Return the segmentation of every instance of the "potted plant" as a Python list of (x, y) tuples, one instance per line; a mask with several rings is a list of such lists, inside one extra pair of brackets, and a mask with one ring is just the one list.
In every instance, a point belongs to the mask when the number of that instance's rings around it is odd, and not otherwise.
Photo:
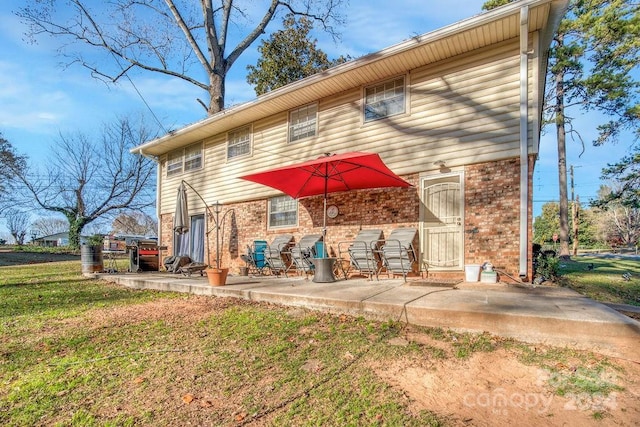
[(228, 268), (209, 267), (205, 271), (207, 275), (208, 279), (210, 285), (215, 286), (222, 286), (226, 284), (226, 280), (228, 273)]

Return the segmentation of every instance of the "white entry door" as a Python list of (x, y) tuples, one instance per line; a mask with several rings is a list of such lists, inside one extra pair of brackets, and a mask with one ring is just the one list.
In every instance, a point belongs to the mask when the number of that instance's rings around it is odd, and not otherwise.
[(448, 175), (422, 179), (422, 222), (423, 226), (422, 233), (422, 252), (423, 260), (430, 270), (453, 270), (462, 269), (463, 263), (463, 197), (461, 181), (461, 174), (452, 174)]

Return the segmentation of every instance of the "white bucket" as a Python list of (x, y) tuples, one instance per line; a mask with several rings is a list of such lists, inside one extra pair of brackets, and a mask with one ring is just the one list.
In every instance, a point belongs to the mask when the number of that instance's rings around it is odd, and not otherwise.
[(480, 265), (465, 265), (465, 281), (468, 282), (478, 282), (479, 280), (480, 273), (481, 267)]

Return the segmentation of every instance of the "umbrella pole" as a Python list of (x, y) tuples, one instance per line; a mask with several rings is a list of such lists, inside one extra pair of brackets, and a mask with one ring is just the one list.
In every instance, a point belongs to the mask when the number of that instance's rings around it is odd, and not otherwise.
[(328, 165), (329, 164), (325, 163), (324, 189), (323, 210), (323, 228), (322, 232), (324, 245), (326, 245), (326, 239), (327, 229), (326, 225), (327, 219), (327, 203), (328, 185), (328, 181), (329, 177), (328, 172)]
[(326, 195), (323, 202), (323, 213), (324, 211), (323, 220), (323, 231), (322, 229), (323, 236), (323, 240), (326, 240), (326, 235), (327, 229), (326, 225), (327, 217), (327, 200)]

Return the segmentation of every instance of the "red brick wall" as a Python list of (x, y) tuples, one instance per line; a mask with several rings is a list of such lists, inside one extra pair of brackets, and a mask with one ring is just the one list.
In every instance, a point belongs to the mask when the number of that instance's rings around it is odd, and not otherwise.
[[(352, 240), (361, 228), (382, 228), (387, 236), (393, 228), (404, 226), (418, 226), (419, 204), (417, 184), (418, 180), (417, 175), (403, 177), (417, 187), (399, 190), (395, 188), (357, 191), (345, 193), (335, 193), (328, 196), (328, 205), (335, 204), (339, 209), (339, 214), (335, 219), (327, 218), (327, 239), (331, 253), (338, 255), (340, 241)], [(259, 239), (270, 241), (278, 234), (292, 234), (297, 239), (307, 234), (322, 234), (323, 222), (323, 196), (299, 199), (298, 223), (297, 227), (268, 230), (266, 221), (268, 205), (267, 200), (250, 201), (222, 207), (221, 216), (231, 208), (234, 212), (227, 215), (224, 222), (224, 233), (221, 232), (221, 244), (222, 264), (231, 266), (231, 272), (237, 272), (239, 267), (245, 264), (239, 257), (254, 240)], [(161, 219), (161, 236), (163, 244), (168, 247), (167, 255), (173, 254), (173, 214), (164, 214)], [(213, 221), (209, 221), (210, 265), (215, 263), (216, 232)]]
[(174, 254), (173, 246), (173, 221), (174, 215), (170, 214), (162, 214), (160, 220), (160, 243), (168, 248), (163, 252), (162, 257)]
[[(488, 260), (496, 268), (517, 279), (519, 275), (520, 236), (519, 232), (520, 210), (520, 162), (517, 158), (489, 163), (470, 165), (465, 168), (465, 264), (481, 264)], [(532, 207), (531, 186), (533, 171), (533, 159), (529, 160), (529, 173), (528, 250), (529, 275), (531, 270), (531, 252), (530, 243), (532, 236)], [(502, 275), (500, 280), (509, 281), (507, 275)]]
[[(519, 273), (519, 158), (489, 163), (470, 165), (465, 168), (465, 201), (464, 250), (465, 264), (481, 264), (488, 260), (497, 268), (516, 278)], [(338, 255), (339, 242), (352, 240), (361, 228), (381, 228), (387, 237), (393, 228), (404, 226), (419, 227), (419, 175), (413, 175), (402, 177), (415, 186), (407, 189), (387, 189), (367, 190), (329, 194), (327, 204), (339, 206), (339, 215), (333, 219), (327, 218), (327, 241), (333, 254)], [(224, 222), (224, 236), (222, 240), (222, 264), (231, 266), (231, 272), (237, 272), (239, 267), (245, 265), (239, 257), (255, 239), (271, 241), (275, 235), (287, 233), (293, 234), (297, 240), (305, 234), (322, 233), (323, 217), (323, 198), (319, 196), (299, 200), (299, 223), (297, 227), (267, 231), (267, 200), (245, 202), (223, 207), (222, 214), (233, 207), (233, 214), (228, 214)], [(169, 248), (166, 254), (173, 254), (172, 214), (166, 214), (161, 217), (162, 231), (162, 242)], [(532, 238), (532, 219), (531, 186), (533, 171), (533, 157), (529, 163), (529, 243)], [(211, 231), (209, 235), (210, 263), (214, 264), (216, 236), (212, 221), (208, 221)], [(531, 272), (531, 251), (529, 246), (529, 268)], [(418, 251), (420, 246), (417, 240), (415, 246)], [(463, 277), (464, 272), (458, 272), (459, 277)], [(501, 279), (509, 279), (503, 275)]]

